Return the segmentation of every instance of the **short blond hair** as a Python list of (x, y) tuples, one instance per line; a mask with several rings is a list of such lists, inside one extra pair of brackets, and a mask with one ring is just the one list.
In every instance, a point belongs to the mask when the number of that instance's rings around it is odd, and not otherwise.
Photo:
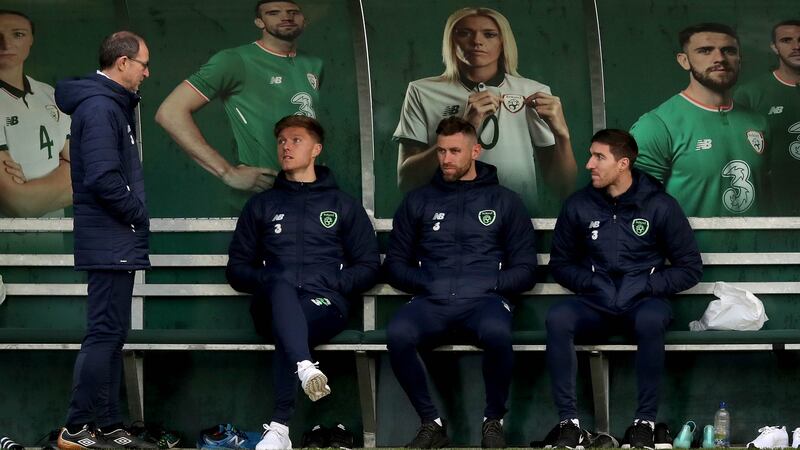
[(516, 42), (510, 24), (504, 15), (493, 9), (480, 7), (466, 7), (456, 11), (449, 16), (444, 28), (442, 44), (442, 56), (446, 71), (441, 75), (445, 79), (454, 81), (459, 79), (458, 59), (453, 38), (455, 26), (461, 19), (470, 16), (482, 16), (491, 18), (499, 28), (502, 45), (501, 61), (503, 70), (507, 73), (517, 76), (518, 54)]

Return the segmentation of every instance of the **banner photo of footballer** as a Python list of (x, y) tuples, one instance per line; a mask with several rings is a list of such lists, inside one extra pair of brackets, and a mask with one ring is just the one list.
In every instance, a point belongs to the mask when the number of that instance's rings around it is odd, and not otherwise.
[[(577, 169), (566, 111), (576, 111), (576, 116), (589, 113), (588, 96), (572, 99), (569, 103), (558, 95), (560, 88), (574, 97), (582, 89), (589, 90), (585, 54), (575, 55), (584, 65), (565, 81), (563, 72), (551, 72), (552, 66), (539, 66), (547, 57), (539, 59), (531, 56), (547, 52), (540, 36), (545, 33), (550, 41), (571, 41), (566, 46), (577, 53), (583, 50), (584, 40), (559, 33), (526, 7), (526, 2), (504, 2), (498, 5), (474, 7), (457, 7), (427, 15), (419, 34), (409, 34), (406, 43), (417, 49), (420, 34), (431, 38), (425, 42), (435, 42), (432, 35), (436, 30), (441, 46), (435, 54), (430, 47), (425, 51), (439, 62), (435, 72), (422, 73), (414, 65), (405, 72), (421, 76), (406, 80), (405, 86), (393, 86), (406, 91), (388, 144), (384, 147), (380, 130), (376, 130), (376, 175), (387, 169), (392, 152), (396, 151), (396, 188), (402, 193), (425, 184), (430, 180), (438, 166), (435, 144), (435, 128), (441, 119), (453, 116), (465, 118), (477, 129), (482, 150), (479, 160), (496, 166), (500, 183), (521, 195), (530, 215), (537, 216), (548, 210), (547, 200), (556, 205), (575, 189)], [(525, 25), (524, 39), (516, 35), (509, 17)], [(549, 76), (564, 83), (554, 90), (544, 81)], [(388, 53), (374, 50), (376, 46), (371, 43), (372, 59)], [(382, 199), (380, 185), (376, 183), (379, 214)], [(414, 5), (405, 5), (397, 14), (406, 14)], [(384, 15), (396, 17), (395, 10), (390, 15), (384, 7)], [(374, 64), (376, 72), (380, 71), (380, 64)], [(374, 79), (379, 80), (381, 74), (375, 72)], [(368, 25), (373, 17), (367, 13)], [(530, 78), (529, 73), (536, 74), (536, 79)], [(412, 57), (422, 58), (415, 52)]]
[(70, 179), (69, 150), (70, 117), (59, 110), (55, 103), (53, 87), (32, 77), (25, 68), (25, 63), (31, 52), (34, 42), (35, 23), (25, 12), (0, 8), (0, 167), (0, 217), (64, 217), (64, 208), (72, 204), (72, 192)]

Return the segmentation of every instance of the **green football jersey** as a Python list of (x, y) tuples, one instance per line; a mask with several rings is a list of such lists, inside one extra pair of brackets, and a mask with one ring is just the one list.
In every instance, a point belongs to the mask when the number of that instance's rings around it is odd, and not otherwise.
[(708, 217), (721, 216), (760, 215), (764, 192), (764, 177), (767, 125), (765, 119), (751, 110), (737, 105), (717, 109), (703, 105), (682, 93), (672, 97), (655, 109), (643, 115), (630, 130), (640, 147), (636, 166), (664, 182), (667, 192), (677, 199), (688, 216)]
[(239, 161), (247, 165), (279, 169), (276, 152), (276, 141), (273, 134), (275, 122), (288, 115), (305, 115), (315, 118), (319, 100), (319, 88), (323, 62), (317, 58), (300, 54), (286, 56), (271, 52), (256, 41), (239, 47), (223, 50), (211, 57), (207, 63), (187, 79), (188, 83), (207, 99), (221, 98), (236, 141)]
[(800, 216), (800, 184), (795, 177), (800, 173), (800, 87), (782, 80), (774, 73), (767, 73), (744, 85), (735, 92), (735, 101), (744, 104), (766, 117), (770, 132), (769, 151), (767, 155), (767, 169), (770, 179), (769, 214), (781, 216)]

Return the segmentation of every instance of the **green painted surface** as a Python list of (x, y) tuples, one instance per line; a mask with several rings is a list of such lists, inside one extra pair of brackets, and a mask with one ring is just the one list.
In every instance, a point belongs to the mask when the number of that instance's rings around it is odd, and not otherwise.
[[(45, 82), (93, 71), (98, 41), (126, 20), (150, 42), (153, 76), (143, 84), (142, 120), (148, 199), (154, 217), (202, 217), (225, 215), (228, 191), (178, 149), (152, 119), (157, 107), (172, 88), (218, 50), (253, 40), (259, 35), (251, 23), (251, 1), (193, 1), (5, 0), (2, 7), (27, 11), (37, 23), (36, 41), (25, 71)], [(766, 46), (770, 24), (783, 18), (800, 16), (796, 1), (659, 1), (605, 0), (598, 2), (605, 57), (608, 125), (628, 128), (636, 118), (685, 86), (686, 78), (674, 62), (675, 32), (687, 24), (707, 20), (728, 21), (740, 29), (745, 57), (742, 80), (755, 75), (774, 61)], [(794, 352), (673, 353), (668, 354), (660, 420), (667, 420), (675, 433), (685, 419), (709, 424), (720, 399), (731, 403), (734, 442), (743, 443), (755, 437), (758, 426), (780, 423), (792, 428), (800, 423), (796, 382), (800, 356)], [(230, 421), (255, 432), (268, 417), (272, 398), (269, 355), (261, 353), (203, 352), (150, 352), (145, 359), (145, 409), (148, 420), (160, 421), (183, 432), (190, 447), (199, 428)], [(375, 139), (376, 215), (389, 218), (401, 198), (395, 187), (396, 145), (391, 138), (408, 81), (440, 73), (441, 29), (448, 14), (466, 3), (457, 1), (391, 3), (383, 0), (364, 1), (371, 57)], [(591, 128), (587, 61), (581, 1), (485, 1), (509, 16), (520, 48), (520, 73), (549, 84), (564, 104), (580, 169)], [(344, 191), (360, 196), (360, 154), (349, 4), (346, 0), (303, 0), (310, 23), (300, 48), (325, 60), (321, 118), (332, 134), (321, 160), (333, 168)], [(63, 421), (68, 400), (75, 352), (0, 352), (0, 430), (28, 446)], [(483, 396), (479, 354), (434, 354), (430, 372), (456, 445), (478, 445)], [(544, 357), (542, 353), (518, 353), (506, 426), (509, 444), (519, 447), (544, 436), (557, 419), (550, 397)], [(154, 328), (250, 327), (247, 298), (151, 298), (146, 302), (145, 325)], [(301, 397), (291, 431), (295, 443), (312, 424), (342, 421), (358, 435), (361, 430), (353, 355), (323, 352), (318, 358), (332, 380), (334, 396), (316, 406)], [(0, 327), (77, 328), (83, 327), (84, 298), (11, 297), (0, 308)], [(409, 441), (418, 423), (390, 370), (386, 355), (378, 360), (379, 444), (397, 446)], [(747, 251), (799, 251), (797, 232), (702, 232), (697, 232), (704, 252)], [(611, 354), (612, 432), (621, 436), (636, 405), (632, 353)], [(162, 233), (151, 238), (153, 253), (223, 254), (231, 233)], [(0, 253), (70, 253), (72, 235), (8, 233), (0, 235)], [(797, 281), (797, 267), (733, 267), (708, 268), (703, 279)], [(86, 276), (67, 268), (2, 268), (6, 283), (83, 283)], [(146, 273), (148, 283), (226, 283), (222, 268), (159, 269)], [(213, 102), (196, 116), (208, 138), (232, 161), (233, 141), (220, 106)], [(800, 298), (765, 294), (769, 329), (800, 328)], [(518, 301), (515, 326), (539, 330), (555, 297), (535, 297)], [(586, 355), (579, 355), (578, 407), (584, 427), (594, 427)], [(702, 315), (710, 296), (687, 296), (674, 301), (676, 330)], [(384, 324), (404, 299), (379, 299), (379, 324)], [(539, 233), (539, 251), (548, 251), (550, 232)], [(362, 318), (355, 312), (349, 325), (356, 327)], [(549, 204), (548, 215), (554, 215), (558, 205)]]

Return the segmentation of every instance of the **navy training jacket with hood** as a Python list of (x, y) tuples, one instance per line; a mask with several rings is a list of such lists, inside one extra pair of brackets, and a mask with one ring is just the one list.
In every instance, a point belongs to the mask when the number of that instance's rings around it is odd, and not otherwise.
[(288, 181), (283, 170), (278, 175), (273, 188), (253, 196), (246, 204), (239, 218), (229, 249), (229, 260), (226, 273), (228, 281), (234, 289), (258, 296), (265, 294), (265, 287), (277, 278), (332, 301), (345, 317), (349, 309), (347, 299), (373, 286), (377, 277), (380, 261), (375, 232), (365, 211), (359, 202), (337, 188), (333, 175), (327, 167), (315, 166), (316, 181), (309, 183)]
[(606, 312), (619, 313), (632, 309), (641, 300), (651, 298), (665, 299), (669, 296), (690, 288), (699, 282), (702, 272), (702, 261), (693, 232), (686, 217), (677, 201), (664, 191), (663, 185), (653, 177), (637, 169), (632, 169), (633, 183), (629, 189), (617, 198), (610, 197), (604, 189), (597, 189), (589, 185), (570, 196), (565, 202), (556, 223), (552, 244), (549, 267), (556, 281), (565, 287), (582, 296), (589, 305)]
[(410, 293), (436, 299), (476, 299), (498, 294), (506, 298), (531, 289), (535, 284), (535, 270), (537, 263), (534, 230), (527, 211), (518, 194), (498, 184), (497, 170), (494, 166), (476, 161), (477, 176), (475, 180), (446, 182), (438, 169), (430, 184), (412, 191), (405, 197), (394, 218), (389, 247), (384, 263), (389, 281), (394, 287)]
[(75, 268), (81, 270), (136, 270), (150, 267), (148, 254), (149, 216), (146, 208), (143, 172), (136, 143), (136, 129), (133, 112), (140, 97), (104, 75), (94, 74), (84, 78), (61, 80), (56, 84), (55, 99), (59, 108), (71, 117), (70, 157), (74, 212), (74, 240)]

